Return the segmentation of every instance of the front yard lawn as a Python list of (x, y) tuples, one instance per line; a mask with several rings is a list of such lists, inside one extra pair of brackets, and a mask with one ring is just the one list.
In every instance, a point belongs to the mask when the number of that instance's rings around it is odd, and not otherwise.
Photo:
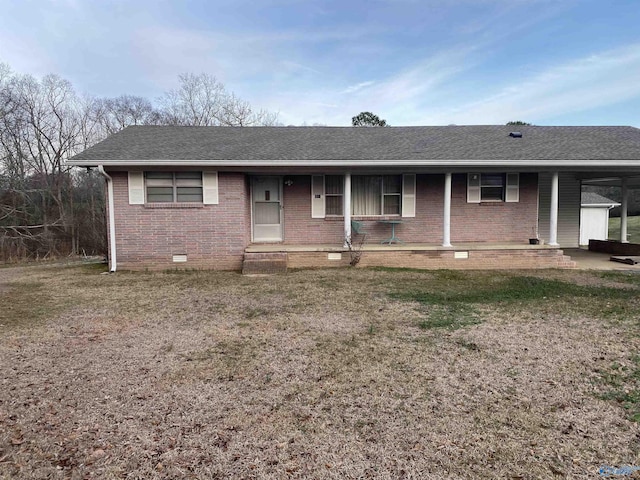
[[(627, 228), (628, 240), (633, 243), (640, 243), (640, 216), (630, 216), (627, 220)], [(620, 240), (620, 217), (613, 217), (609, 219), (609, 231), (608, 238), (614, 240)]]
[(0, 478), (522, 478), (595, 478), (602, 467), (640, 466), (640, 274), (572, 271), (476, 272), (352, 269), (299, 271), (259, 278), (216, 272), (119, 273), (105, 276), (96, 267), (34, 267), (0, 268)]

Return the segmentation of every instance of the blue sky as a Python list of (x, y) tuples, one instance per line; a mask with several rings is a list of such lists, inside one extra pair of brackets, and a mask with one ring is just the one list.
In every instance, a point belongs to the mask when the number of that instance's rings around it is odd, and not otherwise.
[(227, 88), (257, 107), (279, 112), (282, 124), (349, 125), (351, 117), (364, 110), (372, 111), (394, 125), (501, 124), (514, 119), (541, 125), (640, 125), (640, 0), (317, 0), (214, 0), (180, 1), (0, 0), (0, 61), (8, 64), (15, 72), (42, 75), (52, 72), (70, 80), (78, 91), (96, 96), (139, 95), (155, 100), (166, 90), (176, 87), (178, 73), (206, 73), (216, 76)]

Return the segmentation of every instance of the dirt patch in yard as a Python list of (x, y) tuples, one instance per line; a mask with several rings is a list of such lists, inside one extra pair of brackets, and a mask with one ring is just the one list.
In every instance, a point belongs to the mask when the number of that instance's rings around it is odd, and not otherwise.
[[(360, 269), (301, 271), (278, 276), (248, 278), (232, 273), (205, 272), (101, 275), (91, 268), (29, 269), (14, 273), (0, 299), (3, 303), (27, 284), (33, 302), (23, 301), (0, 331), (0, 477), (39, 478), (405, 478), (594, 478), (602, 466), (640, 465), (640, 429), (619, 401), (605, 397), (609, 387), (601, 374), (613, 365), (629, 364), (640, 349), (637, 284), (618, 277), (547, 272), (539, 284), (518, 273), (388, 271)], [(536, 289), (525, 293), (504, 287), (510, 283)]]

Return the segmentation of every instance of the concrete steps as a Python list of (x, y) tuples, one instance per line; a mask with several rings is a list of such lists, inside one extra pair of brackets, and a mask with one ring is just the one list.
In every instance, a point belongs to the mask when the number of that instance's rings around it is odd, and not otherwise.
[(246, 275), (253, 274), (267, 274), (286, 273), (287, 269), (287, 252), (254, 253), (245, 252), (244, 255), (242, 273)]

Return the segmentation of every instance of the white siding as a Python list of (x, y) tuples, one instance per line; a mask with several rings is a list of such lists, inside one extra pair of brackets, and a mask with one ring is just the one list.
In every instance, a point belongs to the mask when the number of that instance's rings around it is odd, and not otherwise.
[(590, 239), (599, 240), (606, 240), (608, 236), (609, 207), (583, 207), (581, 209), (580, 224), (580, 245), (588, 245)]
[[(578, 248), (580, 231), (581, 184), (572, 173), (559, 173), (559, 180), (558, 239), (559, 246), (566, 248)], [(547, 244), (549, 239), (550, 196), (551, 192), (551, 173), (540, 173), (538, 182), (539, 194), (538, 216), (539, 220), (539, 237)]]

